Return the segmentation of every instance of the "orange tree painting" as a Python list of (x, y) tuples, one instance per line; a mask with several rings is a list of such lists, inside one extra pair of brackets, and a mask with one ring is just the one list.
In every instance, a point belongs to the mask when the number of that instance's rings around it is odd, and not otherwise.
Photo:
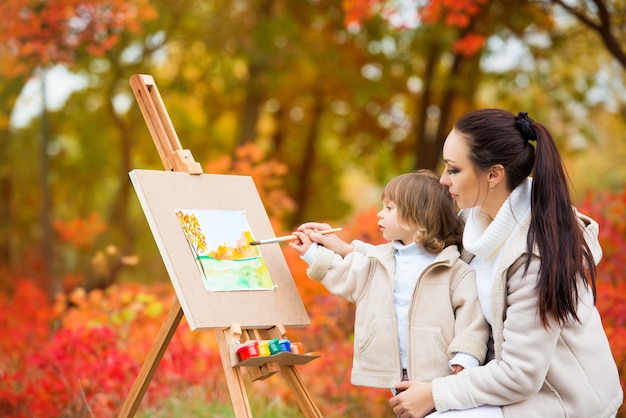
[[(175, 211), (200, 270), (205, 287), (210, 291), (253, 290), (272, 289), (274, 286), (265, 262), (258, 248), (249, 244), (253, 241), (253, 236), (244, 211), (208, 210), (184, 210), (180, 209)], [(213, 241), (208, 245), (207, 240)], [(209, 230), (211, 234), (207, 236)]]

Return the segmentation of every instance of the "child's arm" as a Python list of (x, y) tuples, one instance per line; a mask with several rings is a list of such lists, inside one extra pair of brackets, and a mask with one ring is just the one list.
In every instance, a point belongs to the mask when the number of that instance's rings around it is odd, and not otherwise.
[(470, 356), (480, 364), (484, 363), (488, 343), (490, 328), (482, 313), (477, 293), (474, 270), (466, 264), (459, 260), (452, 269), (451, 300), (455, 316), (455, 335), (448, 348), (450, 354), (454, 357), (450, 364), (462, 365), (466, 368), (470, 366), (466, 361), (460, 361), (459, 356)]
[(354, 304), (363, 292), (368, 288), (368, 275), (371, 270), (369, 258), (360, 253), (350, 253), (344, 258), (327, 248), (311, 241), (306, 233), (295, 230), (294, 234), (299, 238), (288, 244), (300, 254), (302, 259), (309, 264), (307, 275), (310, 279), (318, 281), (332, 293), (341, 297)]

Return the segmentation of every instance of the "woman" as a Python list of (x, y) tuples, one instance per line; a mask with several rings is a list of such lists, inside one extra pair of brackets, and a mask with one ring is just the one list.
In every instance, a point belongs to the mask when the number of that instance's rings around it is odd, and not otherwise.
[[(430, 383), (414, 381), (401, 382), (395, 387), (402, 392), (389, 400), (394, 412), (402, 417), (422, 417), (436, 410), (432, 415), (455, 416), (481, 416), (481, 410), (496, 408), (505, 417), (614, 417), (623, 400), (618, 372), (595, 303), (595, 264), (601, 259), (601, 249), (597, 240), (598, 226), (593, 220), (578, 213), (572, 206), (563, 165), (554, 141), (546, 128), (521, 111), (517, 116), (499, 109), (484, 109), (468, 113), (459, 120), (445, 141), (443, 152), (445, 167), (441, 180), (456, 201), (466, 222), (462, 246), (475, 256), (471, 262), (477, 273), (477, 288), (482, 311), (492, 328), (492, 341), (485, 366), (466, 369), (458, 374), (434, 379)], [(313, 240), (340, 253), (351, 251), (352, 247), (336, 238), (314, 233), (310, 235)], [(328, 225), (310, 223), (303, 228), (326, 229)]]
[(492, 327), (493, 359), (483, 366), (466, 370), (456, 375), (434, 379), (431, 383), (403, 382), (397, 388), (406, 390), (390, 400), (393, 411), (403, 417), (421, 417), (432, 411), (467, 410), (482, 405), (500, 405), (505, 417), (615, 417), (623, 398), (618, 373), (595, 303), (595, 264), (601, 259), (601, 250), (597, 240), (598, 226), (593, 220), (577, 213), (572, 206), (563, 165), (554, 141), (546, 128), (521, 111), (517, 116), (499, 109), (484, 109), (468, 113), (459, 120), (445, 141), (443, 152), (445, 167), (441, 180), (456, 201), (466, 220), (463, 241), (464, 248), (475, 256), (471, 263), (477, 273), (477, 287), (483, 313)]

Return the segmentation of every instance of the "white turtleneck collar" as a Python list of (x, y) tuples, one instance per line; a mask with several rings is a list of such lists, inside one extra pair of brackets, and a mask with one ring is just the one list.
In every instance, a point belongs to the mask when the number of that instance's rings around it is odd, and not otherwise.
[(410, 255), (416, 255), (429, 254), (421, 245), (417, 245), (417, 243), (413, 241), (405, 245), (399, 241), (395, 240), (391, 242), (394, 248), (401, 256)]
[(527, 216), (531, 208), (531, 199), (530, 195), (532, 182), (532, 178), (529, 177), (512, 191), (497, 213), (495, 218), (490, 223), (488, 215), (477, 206), (469, 209), (463, 236), (463, 244), (465, 249), (476, 255), (493, 262), (512, 231), (518, 226), (519, 222)]

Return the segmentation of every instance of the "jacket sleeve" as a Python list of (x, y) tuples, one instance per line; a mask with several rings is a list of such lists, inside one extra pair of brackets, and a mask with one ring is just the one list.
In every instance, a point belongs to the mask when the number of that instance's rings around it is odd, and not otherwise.
[(367, 254), (369, 250), (376, 246), (372, 244), (363, 242), (364, 241), (357, 240), (353, 240), (351, 244), (353, 245), (354, 251), (355, 252), (363, 254)]
[(476, 290), (475, 271), (470, 267), (461, 261), (457, 261), (457, 270), (459, 265), (463, 267), (456, 276), (458, 279), (452, 282), (451, 297), (452, 306), (454, 310), (455, 318), (455, 335), (448, 348), (448, 354), (451, 358), (457, 353), (463, 353), (471, 355), (478, 360), (480, 365), (484, 362), (487, 350), (487, 343), (489, 336), (490, 328), (482, 313)]
[(307, 274), (311, 280), (319, 281), (332, 293), (342, 297), (352, 303), (356, 303), (364, 291), (367, 285), (371, 262), (370, 258), (359, 252), (353, 252), (349, 254), (344, 258), (328, 249), (322, 246), (319, 246), (316, 257), (312, 264), (307, 268)]
[(506, 317), (503, 324), (503, 339), (502, 350), (499, 356), (485, 365), (465, 370), (459, 374), (433, 380), (432, 385), (433, 397), (438, 411), (446, 411), (452, 409), (465, 409), (485, 404), (494, 405), (512, 404), (527, 398), (539, 391), (542, 386), (555, 351), (561, 328), (558, 323), (551, 322), (547, 328), (542, 325), (538, 314), (536, 284), (540, 260), (534, 257), (525, 276), (524, 267), (525, 257), (521, 257), (509, 268), (506, 299)]

